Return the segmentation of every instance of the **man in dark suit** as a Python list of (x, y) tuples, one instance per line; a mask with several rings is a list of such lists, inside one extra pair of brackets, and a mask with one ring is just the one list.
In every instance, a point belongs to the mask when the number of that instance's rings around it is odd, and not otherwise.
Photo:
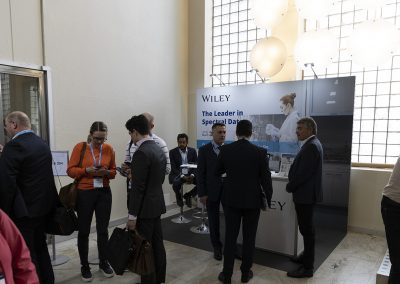
[(201, 201), (207, 208), (208, 219), (209, 225), (211, 242), (214, 249), (214, 258), (217, 260), (222, 260), (222, 243), (220, 239), (220, 232), (219, 215), (221, 196), (222, 182), (221, 178), (215, 175), (215, 168), (217, 157), (220, 151), (220, 147), (224, 144), (226, 132), (225, 124), (219, 123), (215, 123), (212, 127), (212, 141), (209, 143), (199, 148), (197, 171), (197, 181), (198, 195)]
[(141, 235), (151, 242), (153, 248), (155, 272), (149, 275), (141, 276), (141, 284), (165, 283), (166, 273), (166, 254), (163, 242), (163, 237), (161, 223), (161, 215), (165, 213), (166, 209), (162, 187), (164, 181), (167, 161), (164, 153), (154, 140), (149, 136), (150, 132), (148, 121), (144, 115), (133, 116), (133, 117), (127, 121), (126, 126), (133, 141), (138, 148), (133, 155), (131, 165), (131, 193), (129, 197), (129, 213), (128, 217), (127, 228), (131, 230), (137, 229)]
[[(184, 183), (189, 184), (196, 184), (195, 169), (181, 168), (179, 167), (183, 164), (197, 164), (197, 153), (195, 149), (187, 146), (188, 144), (188, 136), (184, 133), (180, 133), (182, 134), (178, 134), (177, 139), (178, 147), (175, 148), (169, 151), (169, 155), (171, 164), (171, 171), (169, 175), (169, 182), (172, 186), (175, 193), (178, 206), (181, 207), (183, 206), (183, 201), (181, 193), (181, 188)], [(192, 208), (191, 198), (197, 195), (197, 190), (196, 185), (193, 189), (183, 195), (187, 206)]]
[(29, 117), (25, 113), (18, 111), (14, 111), (7, 115), (4, 121), (4, 125), (7, 136), (11, 139), (4, 147), (0, 160), (0, 167), (1, 177), (0, 181), (1, 207), (11, 217), (23, 236), (31, 254), (32, 260), (35, 265), (41, 283), (54, 283), (54, 275), (49, 254), (47, 247), (45, 229), (46, 217), (56, 205), (57, 191), (54, 181), (52, 169), (52, 156), (48, 145), (31, 130), (31, 125)]
[(230, 144), (224, 145), (221, 150), (217, 160), (216, 171), (217, 176), (225, 175), (223, 182), (222, 197), (221, 201), (224, 206), (226, 229), (225, 235), (224, 264), (223, 271), (219, 274), (218, 279), (224, 283), (231, 283), (231, 278), (233, 271), (235, 250), (237, 237), (242, 223), (243, 242), (242, 263), (240, 268), (242, 273), (241, 282), (246, 283), (253, 277), (252, 266), (255, 247), (255, 241), (262, 202), (262, 192), (264, 192), (267, 200), (268, 206), (270, 206), (273, 191), (272, 186), (271, 174), (269, 170), (267, 151), (249, 142), (252, 132), (252, 123), (248, 120), (242, 120), (237, 123), (236, 133), (238, 140)]
[(301, 118), (297, 123), (296, 133), (299, 141), (303, 143), (299, 151), (290, 168), (288, 177), (289, 181), (286, 187), (287, 192), (292, 193), (300, 232), (303, 236), (304, 242), (304, 252), (298, 257), (291, 258), (291, 260), (302, 265), (298, 269), (288, 272), (287, 276), (296, 278), (313, 277), (315, 246), (315, 232), (313, 218), (315, 202), (322, 202), (322, 175), (323, 153), (322, 145), (316, 136), (317, 132), (317, 126), (314, 120), (309, 117)]

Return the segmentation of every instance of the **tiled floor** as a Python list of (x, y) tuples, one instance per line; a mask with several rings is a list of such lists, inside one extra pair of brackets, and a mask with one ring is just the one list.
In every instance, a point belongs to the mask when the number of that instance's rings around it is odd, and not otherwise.
[[(313, 278), (300, 280), (287, 278), (285, 272), (258, 265), (253, 265), (254, 277), (249, 283), (309, 283), (328, 284), (332, 283), (367, 284), (375, 283), (376, 273), (387, 248), (385, 238), (354, 233), (348, 233), (345, 238), (315, 273)], [(166, 241), (165, 245), (167, 253), (167, 283), (182, 284), (192, 283), (197, 284), (205, 284), (220, 283), (216, 278), (222, 267), (222, 263), (214, 260), (210, 252), (205, 251)], [(76, 244), (76, 238), (57, 244), (57, 254), (68, 256), (71, 260), (65, 264), (54, 267), (56, 283), (83, 283), (80, 278), (80, 270), (79, 259)], [(135, 283), (140, 282), (139, 276), (127, 271), (123, 276), (118, 276), (108, 279), (98, 272), (98, 265), (92, 265), (92, 271), (94, 275), (93, 283)], [(95, 259), (97, 254), (96, 237), (93, 233), (90, 237), (90, 259)], [(232, 283), (240, 283), (240, 262), (236, 262)]]

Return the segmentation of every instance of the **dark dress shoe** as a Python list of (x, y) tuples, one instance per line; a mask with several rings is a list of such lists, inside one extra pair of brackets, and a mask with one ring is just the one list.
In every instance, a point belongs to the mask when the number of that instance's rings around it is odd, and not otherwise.
[(218, 276), (218, 280), (225, 284), (231, 284), (231, 277), (226, 277), (226, 275), (222, 272), (220, 272)]
[(241, 280), (242, 283), (248, 283), (250, 280), (251, 279), (253, 278), (253, 274), (252, 270), (248, 270), (250, 271), (246, 273), (242, 273)]
[(219, 261), (223, 260), (222, 259), (222, 249), (220, 248), (215, 248), (214, 251), (214, 258)]
[(289, 277), (296, 278), (308, 278), (313, 277), (313, 269), (307, 269), (303, 266), (300, 266), (299, 268), (293, 271), (287, 272), (287, 276)]
[(302, 264), (303, 264), (304, 257), (303, 254), (298, 255), (300, 256), (294, 256), (290, 257), (290, 261), (295, 263)]

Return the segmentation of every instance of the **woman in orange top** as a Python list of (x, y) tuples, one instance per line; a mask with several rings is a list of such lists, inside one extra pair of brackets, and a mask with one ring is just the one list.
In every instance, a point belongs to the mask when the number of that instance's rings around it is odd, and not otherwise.
[(86, 144), (86, 147), (82, 161), (82, 166), (79, 168), (79, 162), (82, 150), (86, 142), (80, 142), (73, 149), (68, 166), (67, 172), (70, 177), (79, 180), (76, 207), (78, 218), (78, 247), (81, 264), (81, 272), (82, 280), (86, 282), (91, 282), (93, 278), (88, 261), (89, 239), (90, 229), (94, 211), (96, 215), (97, 243), (98, 245), (99, 267), (105, 277), (112, 277), (114, 273), (106, 258), (106, 247), (108, 240), (108, 228), (111, 211), (112, 197), (109, 182), (110, 179), (114, 179), (116, 174), (115, 154), (111, 145), (103, 143), (107, 140), (107, 127), (103, 122), (97, 121), (92, 124), (90, 129), (91, 143)]

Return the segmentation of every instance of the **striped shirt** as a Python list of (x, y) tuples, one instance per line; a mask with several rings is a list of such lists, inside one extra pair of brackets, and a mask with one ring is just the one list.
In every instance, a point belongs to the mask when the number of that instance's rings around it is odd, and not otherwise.
[[(169, 151), (167, 147), (166, 143), (163, 139), (152, 133), (150, 136), (162, 150), (164, 153), (166, 157), (167, 162), (166, 169), (166, 174), (169, 174), (171, 170), (170, 160), (169, 155)], [(130, 139), (126, 146), (125, 153), (125, 157), (124, 162), (129, 163), (131, 162), (133, 154), (134, 154), (138, 147), (133, 143), (132, 144)]]

